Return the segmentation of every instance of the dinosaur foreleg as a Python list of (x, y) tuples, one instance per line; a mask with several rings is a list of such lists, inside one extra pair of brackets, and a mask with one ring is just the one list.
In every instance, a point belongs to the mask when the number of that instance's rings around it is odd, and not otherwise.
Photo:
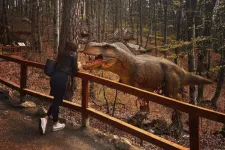
[(147, 102), (143, 99), (142, 98), (138, 98), (138, 100), (140, 104), (139, 111), (144, 112), (149, 112), (150, 111), (149, 108), (149, 102)]

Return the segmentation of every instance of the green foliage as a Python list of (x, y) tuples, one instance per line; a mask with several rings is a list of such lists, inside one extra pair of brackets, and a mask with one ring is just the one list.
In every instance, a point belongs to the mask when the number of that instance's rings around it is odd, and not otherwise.
[(143, 30), (144, 33), (148, 33), (149, 31), (148, 27), (144, 27)]
[(87, 17), (84, 13), (82, 18), (84, 21), (88, 18)]
[(181, 48), (187, 46), (188, 46), (192, 43), (191, 42), (185, 41), (175, 41), (175, 42), (168, 45), (158, 47), (159, 51), (163, 51), (161, 52), (165, 51), (172, 50), (176, 48)]
[(173, 28), (175, 27), (171, 24), (171, 25), (166, 26), (169, 28)]
[(176, 35), (174, 34), (172, 34), (168, 36), (167, 39), (167, 40), (172, 42), (176, 40)]
[(174, 6), (179, 8), (180, 7), (183, 5), (181, 4), (180, 0), (173, 0), (173, 2)]

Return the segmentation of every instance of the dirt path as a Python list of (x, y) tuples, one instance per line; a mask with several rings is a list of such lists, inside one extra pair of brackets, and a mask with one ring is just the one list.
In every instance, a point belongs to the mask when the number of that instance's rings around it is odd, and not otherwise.
[(109, 143), (102, 143), (102, 141), (96, 138), (97, 133), (93, 129), (89, 128), (90, 129), (84, 129), (78, 126), (74, 128), (67, 125), (65, 129), (60, 131), (54, 132), (51, 131), (52, 124), (53, 123), (49, 122), (46, 135), (41, 136), (38, 131), (38, 118), (35, 113), (34, 109), (28, 108), (23, 109), (14, 107), (9, 104), (6, 100), (0, 100), (0, 149), (9, 150), (14, 150), (12, 149), (21, 150), (80, 150), (112, 150), (116, 148)]

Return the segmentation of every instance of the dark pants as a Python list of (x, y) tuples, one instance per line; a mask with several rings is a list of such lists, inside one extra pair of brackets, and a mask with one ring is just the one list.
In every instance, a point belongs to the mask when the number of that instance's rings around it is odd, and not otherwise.
[(54, 98), (54, 99), (51, 105), (48, 110), (47, 115), (50, 116), (52, 115), (53, 117), (53, 121), (56, 122), (58, 121), (59, 107), (62, 103), (64, 94), (65, 94), (67, 81), (68, 79), (68, 74), (67, 74), (63, 72), (57, 72), (53, 74), (50, 80), (51, 91)]

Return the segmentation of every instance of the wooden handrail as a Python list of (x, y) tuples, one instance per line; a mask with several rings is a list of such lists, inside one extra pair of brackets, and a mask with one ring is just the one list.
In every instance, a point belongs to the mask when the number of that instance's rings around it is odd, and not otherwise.
[(12, 88), (13, 89), (17, 90), (18, 92), (20, 90), (20, 86), (14, 83), (4, 79), (0, 77), (0, 83), (1, 83), (7, 86)]
[(204, 117), (205, 118), (223, 123), (225, 123), (225, 114), (215, 111), (211, 110), (201, 107), (197, 106), (187, 103), (177, 100), (160, 95), (150, 92), (137, 88), (127, 85), (117, 82), (106, 79), (82, 72), (78, 72), (77, 78), (78, 77), (79, 77), (83, 79), (89, 80), (89, 81), (104, 85), (115, 89), (120, 90), (127, 93), (140, 97), (144, 98), (145, 100), (154, 102), (171, 108), (179, 110), (183, 112), (189, 113), (193, 113), (193, 112), (200, 117)]
[(0, 59), (1, 58), (5, 60), (20, 64), (23, 64), (27, 66), (41, 69), (44, 69), (44, 64), (39, 63), (31, 61), (24, 60), (20, 58), (16, 58), (5, 55), (0, 55)]
[[(223, 123), (225, 123), (225, 114), (215, 111), (200, 107), (190, 104), (166, 97), (153, 93), (124, 84), (98, 77), (82, 72), (78, 72), (77, 77), (82, 78), (82, 105), (80, 106), (70, 102), (66, 101), (63, 102), (63, 106), (76, 110), (82, 113), (83, 126), (86, 126), (89, 115), (114, 126), (142, 139), (157, 145), (158, 146), (167, 149), (186, 149), (186, 148), (174, 143), (161, 138), (143, 130), (135, 127), (119, 120), (110, 116), (97, 111), (88, 107), (88, 81), (95, 82), (107, 86), (111, 88), (117, 89), (122, 91), (145, 99), (171, 108), (179, 110), (183, 112), (189, 113), (189, 118), (190, 140), (190, 148), (195, 150), (200, 149), (199, 144), (199, 117), (203, 117), (212, 120)], [(28, 94), (52, 100), (52, 97), (26, 88), (26, 77), (27, 67), (33, 67), (41, 69), (44, 69), (44, 65), (40, 63), (33, 62), (11, 57), (4, 55), (0, 55), (0, 58), (20, 64), (21, 64), (21, 79), (20, 86), (13, 83), (0, 78), (0, 82), (8, 86), (20, 91), (21, 95)]]
[[(225, 123), (225, 114), (212, 110), (197, 106), (187, 103), (177, 100), (160, 95), (137, 88), (124, 84), (110, 80), (101, 77), (97, 77), (93, 75), (79, 71), (77, 74), (77, 77), (93, 82), (107, 86), (111, 88), (120, 90), (127, 93), (140, 97), (142, 97), (148, 101), (151, 101), (162, 105), (188, 113), (193, 113), (193, 112), (200, 117), (203, 117), (211, 120), (216, 121), (223, 123)], [(36, 62), (28, 61), (17, 58), (9, 57), (11, 56), (0, 55), (0, 58), (17, 63), (26, 65), (30, 67), (36, 67), (34, 68), (44, 69), (44, 64), (38, 63)]]

